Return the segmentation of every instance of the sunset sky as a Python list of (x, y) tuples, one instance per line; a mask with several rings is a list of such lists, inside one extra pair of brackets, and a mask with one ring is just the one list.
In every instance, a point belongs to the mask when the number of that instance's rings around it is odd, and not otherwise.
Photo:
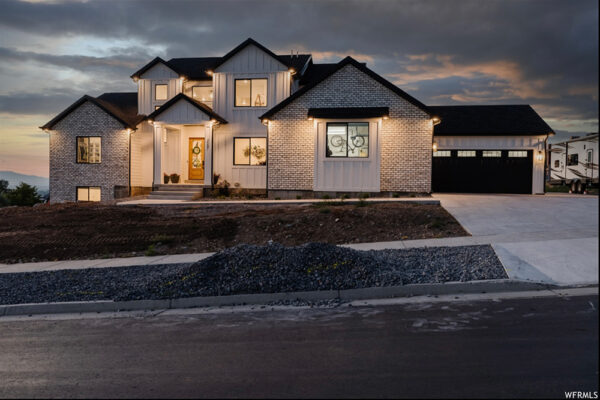
[(136, 91), (136, 86), (128, 76), (153, 58), (221, 56), (250, 36), (278, 54), (289, 54), (291, 50), (312, 53), (315, 62), (335, 62), (347, 55), (355, 57), (427, 105), (494, 104), (530, 104), (561, 135), (598, 132), (598, 1), (479, 1), (304, 1), (127, 1), (30, 1), (0, 0), (0, 170), (12, 170), (20, 173), (48, 176), (48, 136), (38, 128), (84, 94), (95, 96), (111, 91)]

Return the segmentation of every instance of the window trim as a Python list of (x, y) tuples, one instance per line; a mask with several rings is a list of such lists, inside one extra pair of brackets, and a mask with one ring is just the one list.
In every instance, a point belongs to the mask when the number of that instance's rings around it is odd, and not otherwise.
[[(244, 108), (242, 109), (251, 108), (259, 109), (262, 108), (268, 108), (268, 77), (258, 77), (256, 78), (239, 78), (234, 79), (234, 94), (233, 98), (234, 102), (234, 108)], [(266, 80), (267, 82), (266, 86), (265, 105), (263, 106), (252, 106), (252, 80)], [(237, 81), (244, 81), (246, 80), (250, 81), (250, 104), (246, 106), (242, 105), (237, 106)]]
[[(325, 160), (335, 160), (339, 159), (346, 160), (370, 160), (371, 154), (370, 150), (371, 146), (370, 121), (341, 121), (339, 122), (327, 122), (325, 129)], [(346, 138), (347, 140), (348, 134), (348, 124), (366, 124), (367, 128), (367, 136), (368, 140), (367, 155), (366, 157), (352, 156), (348, 156), (348, 141), (346, 140), (346, 156), (328, 156), (327, 153), (328, 145), (327, 147), (328, 139), (327, 137), (328, 133), (328, 129), (329, 125), (339, 125), (337, 126), (346, 125)]]
[[(81, 186), (79, 185), (75, 187), (75, 196), (76, 202), (101, 202), (102, 196), (101, 198), (102, 192), (102, 187), (100, 186)], [(93, 189), (97, 189), (96, 188), (100, 190), (100, 200), (98, 201), (93, 201), (89, 200), (89, 190), (93, 188)], [(88, 189), (88, 200), (80, 200), (78, 199), (78, 195), (79, 189)]]
[[(167, 83), (154, 83), (154, 92), (153, 101), (156, 102), (163, 102), (168, 100), (169, 98), (169, 87), (168, 89), (169, 84)], [(157, 96), (157, 89), (156, 91), (157, 86), (165, 86), (166, 88), (166, 97), (163, 99), (158, 99)]]
[[(102, 154), (102, 137), (100, 136), (76, 136), (75, 146), (76, 148), (76, 153), (75, 151), (76, 159), (76, 164), (101, 164), (103, 159)], [(88, 155), (89, 155), (89, 138), (98, 138), (100, 141), (100, 160), (99, 162), (79, 161), (78, 153), (79, 149), (78, 143), (80, 138), (88, 138)], [(89, 156), (88, 156), (88, 160), (89, 160)]]
[[(267, 137), (255, 136), (233, 136), (233, 166), (236, 167), (240, 166), (245, 167), (266, 167), (268, 162), (268, 142)], [(236, 139), (249, 139), (250, 149), (252, 145), (252, 139), (265, 139), (266, 146), (265, 147), (265, 164), (252, 165), (251, 162), (252, 157), (251, 153), (248, 157), (248, 163), (246, 164), (236, 163), (235, 155), (236, 153)]]

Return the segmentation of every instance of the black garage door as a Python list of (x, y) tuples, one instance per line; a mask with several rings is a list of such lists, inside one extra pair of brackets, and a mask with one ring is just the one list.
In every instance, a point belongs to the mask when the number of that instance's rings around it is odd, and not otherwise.
[(434, 153), (432, 169), (432, 192), (496, 193), (532, 193), (532, 151), (484, 150), (441, 150)]

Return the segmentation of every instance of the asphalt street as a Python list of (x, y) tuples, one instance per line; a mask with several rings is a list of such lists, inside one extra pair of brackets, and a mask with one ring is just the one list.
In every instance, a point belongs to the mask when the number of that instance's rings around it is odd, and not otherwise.
[(596, 295), (575, 297), (402, 304), (354, 307), (272, 310), (268, 307), (250, 312), (169, 312), (156, 315), (146, 313), (117, 318), (97, 316), (0, 320), (0, 397), (134, 397), (138, 398), (159, 397), (420, 397), (453, 398), (498, 397), (523, 398), (543, 397), (564, 398), (566, 391), (598, 391), (598, 299)]

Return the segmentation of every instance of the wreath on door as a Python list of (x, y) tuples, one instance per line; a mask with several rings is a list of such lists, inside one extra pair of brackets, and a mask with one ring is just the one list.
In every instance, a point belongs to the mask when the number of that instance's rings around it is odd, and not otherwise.
[(192, 152), (195, 154), (200, 154), (201, 149), (200, 148), (197, 143), (192, 149)]

